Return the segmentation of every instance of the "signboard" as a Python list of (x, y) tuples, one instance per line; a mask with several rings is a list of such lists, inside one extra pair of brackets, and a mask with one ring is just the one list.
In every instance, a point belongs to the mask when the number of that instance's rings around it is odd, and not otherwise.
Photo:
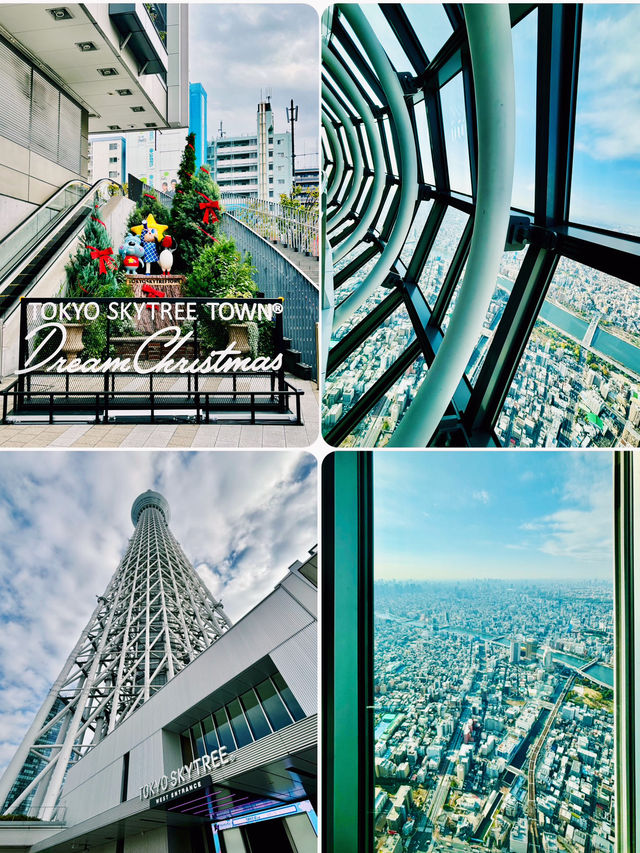
[(194, 760), (187, 765), (182, 766), (140, 787), (139, 795), (141, 800), (151, 799), (151, 807), (179, 798), (184, 794), (198, 790), (212, 782), (211, 771), (233, 763), (236, 759), (235, 755), (228, 756), (226, 747), (222, 746), (207, 754)]
[[(23, 341), (23, 357), (15, 374), (22, 375), (34, 373), (77, 374), (105, 374), (116, 371), (142, 374), (191, 374), (270, 373), (279, 371), (283, 365), (283, 348), (269, 356), (240, 349), (237, 341), (232, 339), (222, 348), (209, 350), (203, 359), (184, 357), (185, 344), (195, 341), (194, 323), (210, 321), (237, 326), (272, 321), (284, 312), (281, 300), (197, 300), (164, 298), (153, 302), (132, 299), (96, 300), (61, 300), (39, 301), (25, 306), (27, 313)], [(134, 331), (137, 323), (147, 312), (163, 326), (149, 335), (140, 335), (140, 342), (133, 356), (83, 356), (82, 327), (94, 323), (129, 324)], [(153, 359), (154, 342), (161, 344), (166, 353), (158, 360)], [(181, 327), (188, 324), (186, 331)]]
[(306, 813), (310, 814), (313, 810), (309, 801), (305, 801), (300, 803), (295, 803), (248, 814), (241, 816), (217, 822), (216, 829), (219, 831), (240, 827), (255, 823), (280, 817), (285, 817), (301, 813)]

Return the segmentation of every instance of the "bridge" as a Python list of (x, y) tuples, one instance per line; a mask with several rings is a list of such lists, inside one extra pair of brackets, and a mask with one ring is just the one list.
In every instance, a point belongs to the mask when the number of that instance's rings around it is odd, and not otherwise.
[(285, 364), (287, 370), (295, 375), (316, 380), (318, 359), (317, 348), (319, 309), (319, 231), (317, 212), (290, 211), (278, 203), (223, 194), (221, 201), (225, 212), (221, 219), (221, 227), (226, 234), (233, 238), (239, 250), (250, 255), (252, 264), (256, 270), (256, 283), (261, 293), (268, 298), (284, 297), (283, 328), (289, 347)]
[(592, 344), (593, 338), (598, 327), (599, 322), (602, 315), (598, 311), (591, 321), (582, 341), (582, 345), (586, 348), (590, 348)]

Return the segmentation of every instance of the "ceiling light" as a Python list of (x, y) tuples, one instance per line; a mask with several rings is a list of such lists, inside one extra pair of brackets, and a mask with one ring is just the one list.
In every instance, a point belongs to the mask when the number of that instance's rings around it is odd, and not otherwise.
[(148, 122), (150, 123), (145, 123), (145, 127), (149, 128), (153, 128), (157, 127), (157, 123), (153, 122)]
[(103, 76), (114, 76), (119, 74), (116, 68), (98, 68), (97, 71)]
[(47, 9), (48, 13), (57, 21), (73, 19), (73, 16), (66, 7), (59, 7), (57, 8)]
[(123, 96), (128, 96), (132, 95), (132, 90), (128, 89), (117, 89), (116, 91), (118, 95)]
[(145, 111), (145, 108), (142, 106), (134, 106), (130, 109), (134, 112), (139, 113)]
[(95, 51), (98, 49), (94, 42), (88, 41), (84, 42), (80, 42), (75, 44), (81, 52), (86, 52)]
[(112, 131), (119, 130), (122, 128), (118, 125), (109, 125), (108, 128), (110, 130), (114, 130)]

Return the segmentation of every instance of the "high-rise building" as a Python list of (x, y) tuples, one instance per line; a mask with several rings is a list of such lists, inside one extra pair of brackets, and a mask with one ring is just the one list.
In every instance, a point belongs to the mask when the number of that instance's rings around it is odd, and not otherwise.
[(271, 104), (269, 100), (258, 103), (256, 135), (220, 136), (209, 143), (207, 159), (213, 179), (218, 183), (222, 192), (247, 197), (278, 201), (281, 194), (290, 192), (292, 187), (291, 132), (275, 133)]
[(520, 642), (517, 640), (512, 640), (510, 643), (510, 663), (515, 664), (519, 663), (520, 657)]
[(57, 804), (68, 769), (139, 708), (148, 699), (220, 637), (231, 625), (222, 607), (199, 578), (169, 528), (170, 514), (168, 502), (157, 492), (147, 491), (134, 500), (131, 515), (135, 530), (123, 558), (33, 722), (0, 782), (0, 800), (5, 814), (44, 811)]

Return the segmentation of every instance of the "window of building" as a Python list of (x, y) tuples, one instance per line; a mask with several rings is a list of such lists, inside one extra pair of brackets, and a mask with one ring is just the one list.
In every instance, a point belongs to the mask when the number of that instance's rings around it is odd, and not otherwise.
[(108, 147), (109, 151), (113, 151), (118, 149), (118, 143), (109, 143)]
[(119, 159), (118, 157), (110, 157), (109, 159), (109, 163), (117, 163)]
[[(271, 677), (263, 680), (252, 689), (245, 692), (207, 716), (182, 734), (182, 739), (189, 744), (189, 749), (194, 755), (201, 756), (222, 746), (231, 752), (269, 735), (273, 732), (304, 718), (304, 712), (281, 674), (276, 671)], [(183, 743), (183, 756), (188, 759)]]

